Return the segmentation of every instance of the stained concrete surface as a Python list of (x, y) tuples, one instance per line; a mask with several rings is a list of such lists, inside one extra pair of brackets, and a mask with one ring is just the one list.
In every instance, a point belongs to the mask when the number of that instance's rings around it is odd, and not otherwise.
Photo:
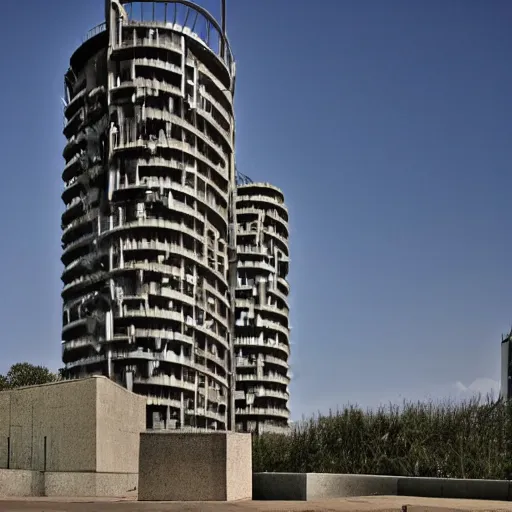
[(407, 505), (407, 512), (432, 512), (493, 511), (498, 512), (512, 511), (512, 502), (407, 497), (385, 496), (372, 496), (370, 497), (356, 497), (310, 502), (273, 502), (269, 501), (259, 502), (255, 501), (227, 502), (138, 502), (132, 499), (66, 499), (30, 498), (14, 500), (0, 500), (0, 512), (188, 512), (288, 512), (358, 512), (376, 511), (381, 512), (400, 512), (403, 505)]
[(231, 432), (189, 433), (170, 432), (142, 432), (140, 439), (138, 494), (139, 500), (144, 501), (160, 500), (185, 501), (199, 500), (210, 501), (224, 500), (233, 501), (252, 497), (252, 460), (251, 435)]

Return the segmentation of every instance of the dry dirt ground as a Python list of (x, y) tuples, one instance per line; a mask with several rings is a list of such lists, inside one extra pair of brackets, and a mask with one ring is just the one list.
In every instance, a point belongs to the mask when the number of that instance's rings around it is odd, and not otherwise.
[(132, 499), (64, 499), (48, 498), (0, 499), (0, 512), (187, 512), (287, 512), (315, 512), (319, 511), (332, 512), (380, 511), (401, 512), (403, 505), (407, 505), (407, 512), (421, 512), (428, 511), (437, 512), (460, 511), (512, 511), (512, 502), (487, 501), (385, 496), (381, 497), (373, 496), (337, 499), (314, 502), (261, 502), (249, 501), (225, 503), (213, 502), (188, 502), (184, 503), (170, 502), (138, 502)]

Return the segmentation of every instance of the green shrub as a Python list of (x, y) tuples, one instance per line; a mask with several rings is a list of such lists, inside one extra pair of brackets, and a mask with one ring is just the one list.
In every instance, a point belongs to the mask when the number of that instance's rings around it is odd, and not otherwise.
[(512, 475), (512, 404), (488, 398), (485, 403), (478, 398), (461, 403), (448, 402), (436, 403), (404, 403), (402, 407), (394, 406), (366, 412), (352, 406), (302, 422), (293, 429), (290, 435), (267, 434), (253, 438), (253, 466), (255, 472), (318, 472), (464, 478), (506, 479)]

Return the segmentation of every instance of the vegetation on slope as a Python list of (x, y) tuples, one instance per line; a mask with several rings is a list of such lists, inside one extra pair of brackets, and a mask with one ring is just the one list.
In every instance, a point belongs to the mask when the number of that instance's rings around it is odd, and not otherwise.
[(506, 479), (512, 477), (512, 404), (489, 398), (485, 403), (475, 399), (461, 403), (406, 403), (401, 407), (394, 406), (366, 412), (356, 407), (347, 407), (340, 411), (306, 421), (296, 426), (289, 436), (270, 434), (253, 438), (253, 466), (255, 472), (315, 472), (369, 474), (462, 478)]

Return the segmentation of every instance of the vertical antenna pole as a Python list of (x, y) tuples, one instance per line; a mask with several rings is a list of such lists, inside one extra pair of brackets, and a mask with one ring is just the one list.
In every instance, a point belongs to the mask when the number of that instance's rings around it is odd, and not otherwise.
[(226, 27), (226, 0), (221, 0), (221, 27), (222, 31), (221, 38), (221, 56), (224, 60), (225, 54), (225, 49)]

